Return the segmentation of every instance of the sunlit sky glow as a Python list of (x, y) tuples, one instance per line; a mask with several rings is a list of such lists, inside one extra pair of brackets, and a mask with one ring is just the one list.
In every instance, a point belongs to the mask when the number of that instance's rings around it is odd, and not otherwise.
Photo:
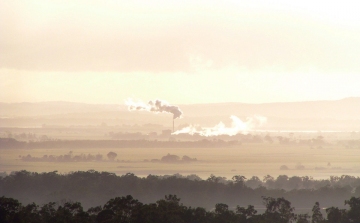
[(0, 1), (0, 102), (70, 101), (92, 103), (122, 103), (128, 97), (144, 99), (161, 98), (173, 103), (243, 102), (250, 103), (262, 103), (280, 101), (328, 100), (360, 96), (359, 80), (360, 76), (360, 15), (358, 11), (360, 4), (356, 1), (274, 1), (90, 1)]

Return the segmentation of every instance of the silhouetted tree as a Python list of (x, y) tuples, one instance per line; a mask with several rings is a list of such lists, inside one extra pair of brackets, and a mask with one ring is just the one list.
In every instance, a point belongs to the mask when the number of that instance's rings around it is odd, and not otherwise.
[(227, 204), (219, 203), (215, 205), (215, 211), (214, 223), (231, 222), (233, 222), (235, 217), (234, 212), (230, 211)]
[(180, 159), (180, 157), (176, 155), (167, 154), (167, 155), (162, 157), (161, 160), (163, 162), (178, 162)]
[(21, 208), (21, 204), (19, 201), (12, 198), (7, 198), (3, 196), (1, 197), (0, 198), (0, 222), (5, 222), (3, 223), (12, 222), (20, 222), (20, 217), (18, 213), (19, 212)]
[(135, 199), (130, 195), (125, 196), (127, 197), (117, 197), (113, 199), (110, 199), (104, 206), (103, 211), (98, 214), (103, 213), (101, 214), (105, 217), (102, 217), (108, 219), (111, 215), (111, 219), (115, 222), (119, 222), (123, 223), (128, 222), (133, 222), (133, 221), (140, 206), (142, 206), (142, 203)]
[(238, 215), (238, 219), (241, 223), (245, 222), (243, 223), (247, 222), (248, 219), (250, 219), (255, 216), (257, 212), (252, 205), (248, 205), (248, 207), (247, 208), (241, 207), (238, 204), (236, 208), (236, 214)]
[(296, 223), (310, 223), (309, 218), (310, 220), (310, 216), (307, 214), (299, 214), (298, 216), (297, 214), (297, 219)]
[(327, 222), (330, 223), (347, 223), (349, 222), (347, 218), (347, 213), (345, 209), (340, 209), (337, 207), (331, 207), (326, 209), (327, 217)]
[(114, 152), (109, 152), (107, 155), (108, 159), (112, 161), (117, 157), (117, 154)]
[(43, 222), (54, 222), (55, 218), (56, 211), (55, 206), (56, 208), (56, 203), (54, 202), (49, 202), (48, 204), (44, 204), (41, 208), (39, 212), (40, 215)]
[(345, 204), (350, 206), (350, 209), (347, 214), (350, 221), (351, 222), (360, 222), (360, 197), (357, 198), (353, 197), (349, 200), (347, 200), (346, 199)]
[(319, 202), (316, 202), (312, 209), (313, 215), (312, 213), (312, 218), (311, 223), (321, 223), (323, 220), (323, 215), (322, 215), (320, 207)]
[(27, 205), (21, 208), (21, 209), (19, 212), (20, 217), (22, 220), (22, 222), (31, 223), (37, 223), (41, 221), (41, 219), (38, 213), (39, 209), (38, 211), (39, 206), (34, 203), (31, 203)]
[(158, 213), (159, 219), (157, 222), (162, 223), (172, 222), (177, 223), (185, 223), (184, 219), (182, 218), (183, 213), (186, 211), (186, 207), (181, 204), (180, 203), (180, 199), (175, 195), (170, 195), (165, 195), (165, 199), (162, 199), (156, 202), (157, 206)]
[(287, 200), (283, 198), (278, 198), (276, 199), (271, 197), (267, 197), (263, 196), (264, 205), (266, 206), (266, 210), (264, 214), (265, 218), (267, 222), (288, 223), (293, 221), (296, 219), (296, 215), (292, 212), (294, 212), (294, 207), (291, 207), (291, 203)]
[(244, 176), (238, 175), (236, 175), (232, 177), (232, 181), (233, 179), (234, 183), (239, 184), (243, 186), (246, 179), (246, 177)]

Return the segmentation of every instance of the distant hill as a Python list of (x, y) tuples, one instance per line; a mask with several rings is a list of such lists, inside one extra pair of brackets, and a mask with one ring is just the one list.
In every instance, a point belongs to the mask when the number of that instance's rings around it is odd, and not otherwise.
[[(198, 124), (209, 127), (213, 126), (222, 120), (226, 125), (230, 125), (229, 115), (233, 115), (237, 116), (243, 120), (250, 116), (259, 115), (267, 117), (268, 121), (266, 125), (261, 129), (278, 130), (333, 130), (356, 131), (360, 131), (360, 98), (346, 98), (341, 100), (270, 103), (257, 104), (235, 103), (190, 104), (184, 105), (179, 105), (184, 114), (184, 118), (175, 121), (175, 126), (185, 126), (188, 124)], [(168, 114), (153, 114), (148, 112), (142, 111), (129, 112), (124, 104), (91, 104), (68, 102), (42, 102), (40, 103), (0, 103), (0, 126), (4, 127), (9, 126), (41, 126), (42, 124), (51, 125), (98, 125), (104, 122), (110, 126), (126, 124), (135, 125), (133, 124), (142, 125), (148, 123), (158, 124), (172, 128), (172, 115)]]
[(294, 102), (271, 103), (257, 104), (233, 103), (200, 104), (188, 105), (182, 105), (181, 108), (184, 112), (185, 115), (192, 116), (215, 116), (230, 115), (247, 116), (255, 114), (262, 115), (268, 117), (295, 118), (313, 118), (322, 119), (326, 118), (339, 119), (360, 119), (360, 97), (355, 98), (346, 98), (341, 100), (327, 101), (316, 101)]
[[(201, 104), (188, 104), (179, 106), (184, 113), (184, 117), (190, 117), (227, 116), (231, 115), (244, 116), (248, 116), (256, 114), (268, 117), (295, 118), (321, 118), (350, 119), (360, 119), (360, 97), (346, 98), (341, 100), (327, 101), (284, 102), (276, 103), (251, 104), (245, 103), (223, 103)], [(60, 102), (54, 102), (26, 103), (0, 103), (0, 116), (37, 116), (61, 114), (80, 113), (106, 112), (127, 111), (125, 104), (92, 104), (58, 101)]]
[(80, 113), (97, 112), (125, 110), (126, 109), (125, 105), (119, 104), (91, 104), (70, 102), (58, 101), (50, 101), (52, 102), (47, 102), (31, 103), (27, 102), (19, 103), (0, 103), (0, 116), (4, 117), (9, 116), (11, 117), (16, 116), (34, 116), (53, 115), (57, 114)]

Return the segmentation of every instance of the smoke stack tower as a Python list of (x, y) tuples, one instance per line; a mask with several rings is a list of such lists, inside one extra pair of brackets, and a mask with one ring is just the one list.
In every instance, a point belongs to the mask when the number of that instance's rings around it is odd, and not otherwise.
[(164, 112), (173, 114), (173, 127), (172, 132), (174, 133), (175, 132), (174, 125), (174, 120), (177, 118), (181, 118), (182, 116), (182, 112), (179, 107), (168, 104), (166, 101), (162, 101), (158, 99), (154, 101), (150, 101), (146, 104), (142, 102), (136, 102), (132, 101), (130, 98), (126, 100), (126, 105), (128, 105), (128, 109), (131, 111), (137, 110), (139, 111), (143, 110), (155, 113), (160, 113)]

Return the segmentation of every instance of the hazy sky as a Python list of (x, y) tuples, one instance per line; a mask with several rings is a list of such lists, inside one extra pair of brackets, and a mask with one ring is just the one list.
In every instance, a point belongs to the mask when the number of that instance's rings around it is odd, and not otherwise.
[(196, 1), (162, 1), (146, 0), (142, 1), (42, 0), (32, 1), (0, 0), (0, 102), (47, 101), (59, 100), (92, 103), (123, 103), (127, 97), (146, 100), (158, 98), (175, 103), (241, 102), (258, 103), (279, 101), (328, 100), (360, 96), (360, 17), (358, 1), (239, 1)]

